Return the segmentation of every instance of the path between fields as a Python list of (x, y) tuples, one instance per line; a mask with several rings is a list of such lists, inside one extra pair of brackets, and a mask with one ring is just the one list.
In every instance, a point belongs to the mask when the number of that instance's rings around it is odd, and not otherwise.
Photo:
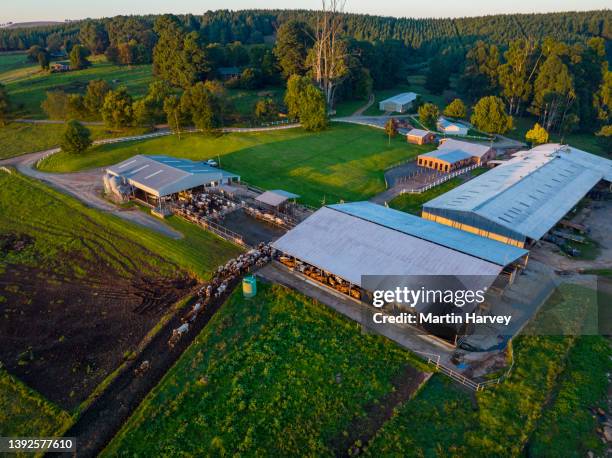
[(372, 106), (375, 100), (375, 97), (373, 93), (371, 93), (368, 100), (366, 104), (354, 112), (351, 116), (360, 116), (371, 106)]
[[(171, 227), (163, 221), (137, 209), (122, 209), (102, 197), (102, 178), (104, 167), (69, 173), (49, 173), (38, 170), (36, 166), (39, 161), (59, 152), (61, 148), (52, 148), (46, 150), (5, 159), (0, 161), (0, 166), (13, 166), (21, 173), (49, 184), (57, 189), (74, 197), (91, 207), (111, 214), (161, 233), (174, 239), (183, 238), (183, 234)], [(95, 145), (144, 140), (173, 134), (169, 129), (165, 128), (155, 132), (141, 135), (104, 139), (93, 141)], [(285, 124), (287, 125), (253, 128), (228, 128), (220, 129), (224, 132), (256, 132), (288, 129), (298, 127), (300, 124)], [(43, 120), (19, 120), (24, 122), (41, 123), (63, 123), (63, 121)], [(194, 128), (187, 131), (195, 131)]]

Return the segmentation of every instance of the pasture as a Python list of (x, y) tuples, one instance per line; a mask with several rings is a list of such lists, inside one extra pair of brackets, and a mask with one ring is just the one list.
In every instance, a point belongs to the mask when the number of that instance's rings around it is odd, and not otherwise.
[[(60, 145), (65, 128), (65, 124), (42, 124), (22, 123), (12, 122), (1, 128), (0, 129), (0, 159), (4, 159), (24, 154), (41, 151), (53, 148)], [(115, 137), (141, 134), (146, 132), (147, 129), (141, 128), (130, 128), (115, 130), (111, 130), (107, 127), (95, 125), (89, 125), (86, 127), (90, 130), (92, 140)]]
[(260, 284), (257, 296), (247, 300), (236, 290), (177, 363), (143, 402), (101, 456), (168, 455), (178, 452), (188, 455), (325, 456), (332, 454), (331, 445), (338, 438), (349, 434), (351, 423), (367, 415), (368, 408), (394, 389), (394, 380), (408, 365), (417, 364), (411, 355), (380, 336), (361, 333), (359, 325), (336, 314), (323, 305), (280, 286)]
[(65, 410), (72, 411), (133, 352), (141, 340), (172, 310), (172, 306), (190, 291), (198, 278), (206, 278), (219, 265), (239, 253), (239, 249), (212, 234), (186, 222), (170, 218), (169, 224), (184, 234), (184, 239), (176, 240), (87, 207), (72, 198), (16, 173), (1, 172), (0, 177), (0, 235), (0, 298), (0, 359), (10, 373)]
[(89, 81), (96, 79), (106, 80), (112, 87), (126, 86), (129, 92), (135, 99), (146, 93), (148, 86), (153, 80), (151, 65), (127, 66), (118, 66), (101, 59), (92, 61), (92, 66), (86, 69), (59, 73), (51, 73), (42, 71), (37, 67), (25, 67), (5, 72), (0, 74), (0, 83), (4, 84), (13, 103), (16, 116), (39, 119), (47, 117), (41, 107), (41, 102), (46, 99), (46, 91), (61, 90), (70, 93), (84, 93)]
[(265, 189), (284, 189), (302, 196), (302, 201), (313, 206), (345, 200), (350, 201), (366, 199), (385, 190), (384, 171), (387, 167), (431, 149), (431, 146), (408, 145), (403, 136), (393, 139), (390, 146), (383, 131), (367, 127), (334, 122), (328, 130), (317, 133), (309, 133), (301, 129), (292, 129), (252, 133), (234, 133), (217, 136), (208, 136), (197, 134), (183, 135), (180, 141), (177, 136), (168, 136), (150, 140), (95, 147), (82, 155), (59, 154), (51, 156), (40, 164), (41, 170), (52, 172), (67, 172), (113, 164), (136, 154), (164, 154), (196, 160), (219, 159), (221, 167), (241, 175), (242, 180)]

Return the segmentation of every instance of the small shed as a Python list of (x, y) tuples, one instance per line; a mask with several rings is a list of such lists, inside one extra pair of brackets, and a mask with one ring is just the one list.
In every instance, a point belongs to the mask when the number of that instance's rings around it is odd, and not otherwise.
[(459, 122), (449, 120), (443, 117), (439, 117), (437, 124), (437, 127), (439, 131), (448, 135), (467, 136), (469, 128), (465, 125)]
[(407, 134), (407, 139), (408, 143), (416, 144), (421, 145), (426, 144), (433, 143), (435, 136), (433, 132), (421, 129), (411, 129)]
[(287, 205), (289, 201), (296, 201), (294, 200), (300, 197), (300, 196), (296, 194), (282, 190), (269, 190), (271, 191), (266, 191), (255, 198), (256, 201), (269, 207), (271, 207), (277, 210), (281, 209)]
[(379, 102), (379, 110), (387, 112), (395, 112), (404, 113), (410, 108), (417, 97), (417, 94), (413, 92), (407, 92), (396, 95), (392, 97)]
[(70, 67), (68, 62), (55, 62), (51, 64), (50, 63), (50, 68), (51, 72), (66, 72), (70, 70)]

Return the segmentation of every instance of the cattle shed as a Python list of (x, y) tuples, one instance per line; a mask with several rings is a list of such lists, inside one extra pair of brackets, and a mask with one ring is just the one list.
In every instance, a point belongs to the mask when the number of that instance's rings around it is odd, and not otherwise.
[(528, 254), (526, 250), (501, 243), (369, 202), (357, 202), (324, 206), (272, 244), (281, 254), (281, 262), (318, 282), (362, 301), (371, 292), (363, 289), (362, 280), (363, 275), (390, 276), (400, 275), (417, 277), (444, 276), (472, 276), (475, 288), (488, 288), (496, 279), (511, 282), (516, 272), (525, 266)]
[(443, 117), (440, 117), (437, 122), (437, 127), (439, 131), (448, 135), (452, 135), (465, 136), (468, 134), (469, 128), (465, 125), (459, 122), (455, 121), (449, 120)]
[(294, 201), (301, 196), (287, 191), (277, 189), (264, 192), (255, 198), (256, 201), (270, 207), (277, 208), (281, 207), (289, 201)]
[(448, 172), (472, 165), (481, 165), (487, 162), (495, 156), (495, 152), (490, 146), (452, 139), (443, 139), (436, 150), (419, 155), (416, 162), (420, 166), (435, 169), (444, 172)]
[(431, 143), (435, 140), (435, 135), (433, 132), (421, 129), (415, 129), (410, 129), (406, 135), (408, 144), (409, 143), (421, 145)]
[(404, 93), (398, 94), (392, 97), (379, 102), (379, 110), (387, 112), (396, 112), (403, 113), (407, 111), (412, 105), (412, 104), (417, 97), (417, 94), (413, 92), (408, 92)]
[(599, 182), (612, 180), (612, 161), (571, 147), (557, 144), (548, 144), (515, 154), (511, 159), (462, 185), (424, 204), (422, 216), (427, 219), (522, 248), (540, 239), (583, 199)]
[(126, 196), (136, 198), (148, 204), (156, 206), (167, 200), (171, 200), (182, 191), (200, 188), (213, 187), (241, 180), (238, 175), (208, 165), (204, 163), (162, 155), (136, 155), (106, 169), (104, 180), (107, 191)]

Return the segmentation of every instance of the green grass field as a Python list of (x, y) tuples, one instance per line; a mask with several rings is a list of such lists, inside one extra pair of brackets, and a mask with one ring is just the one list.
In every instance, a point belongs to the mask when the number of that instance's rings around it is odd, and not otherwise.
[(35, 436), (61, 436), (70, 425), (72, 420), (69, 414), (48, 401), (2, 369), (0, 369), (0, 435), (7, 437), (20, 436), (24, 437)]
[[(514, 367), (509, 378), (500, 384), (476, 393), (476, 403), (472, 402), (468, 393), (440, 376), (434, 376), (416, 397), (403, 405), (392, 419), (383, 426), (368, 448), (368, 456), (402, 456), (409, 449), (414, 456), (487, 456), (510, 457), (521, 456), (524, 447), (533, 436), (548, 441), (555, 440), (560, 433), (568, 436), (553, 450), (542, 447), (537, 449), (544, 454), (533, 453), (528, 456), (564, 456), (571, 448), (563, 448), (564, 444), (591, 444), (596, 424), (584, 409), (575, 415), (574, 407), (597, 404), (605, 399), (605, 389), (612, 353), (608, 344), (600, 338), (548, 335), (522, 335), (515, 339), (513, 347)], [(548, 302), (574, 311), (575, 325), (581, 325), (583, 319), (576, 309), (592, 299), (593, 292), (577, 286), (565, 285)], [(542, 313), (528, 326), (526, 334), (541, 322), (545, 325), (550, 319), (550, 313)], [(558, 415), (565, 415), (560, 425), (553, 424)], [(583, 366), (576, 360), (590, 353)], [(559, 391), (559, 403), (549, 401)], [(589, 375), (584, 373), (585, 366), (589, 367)]]
[[(65, 124), (38, 124), (20, 123), (12, 122), (5, 126), (0, 128), (0, 159), (3, 159), (20, 155), (50, 149), (59, 146), (65, 128)], [(94, 125), (89, 125), (88, 128), (91, 132), (91, 138), (94, 140), (122, 136), (143, 134), (148, 129), (140, 128), (129, 128), (111, 131), (107, 127)]]
[(389, 202), (389, 206), (392, 208), (419, 216), (420, 216), (423, 204), (434, 198), (451, 190), (465, 182), (468, 177), (475, 177), (487, 171), (487, 168), (477, 168), (469, 173), (468, 176), (462, 176), (453, 178), (437, 186), (419, 194), (404, 194), (400, 195)]
[(195, 134), (183, 136), (180, 141), (175, 135), (152, 140), (100, 146), (80, 156), (61, 153), (52, 156), (40, 164), (42, 171), (68, 172), (112, 164), (136, 154), (165, 154), (198, 160), (220, 157), (221, 167), (241, 175), (243, 180), (266, 189), (281, 188), (301, 195), (303, 202), (318, 206), (324, 201), (328, 203), (344, 200), (359, 200), (368, 198), (385, 190), (384, 169), (390, 165), (414, 157), (432, 147), (406, 144), (404, 137), (393, 139), (390, 146), (383, 131), (362, 126), (334, 123), (329, 130), (318, 133), (308, 133), (301, 129), (293, 129), (254, 133), (235, 133), (214, 137)]
[(348, 428), (352, 419), (364, 415), (364, 407), (390, 392), (392, 379), (406, 364), (415, 364), (411, 355), (380, 336), (362, 334), (359, 325), (340, 317), (323, 305), (280, 286), (259, 284), (257, 297), (245, 300), (240, 291), (236, 291), (176, 364), (144, 401), (104, 452), (102, 456), (168, 455), (177, 454), (200, 456), (234, 455), (249, 456), (330, 456), (329, 442)]
[[(16, 262), (31, 265), (45, 265), (55, 268), (74, 269), (77, 275), (82, 274), (79, 265), (101, 259), (121, 272), (125, 270), (123, 260), (128, 259), (137, 264), (143, 273), (152, 270), (162, 274), (174, 275), (179, 268), (207, 279), (211, 271), (239, 252), (237, 247), (192, 224), (173, 218), (168, 219), (169, 224), (186, 235), (183, 239), (175, 240), (153, 231), (87, 207), (74, 199), (15, 172), (11, 174), (0, 172), (0, 231), (7, 233), (25, 233), (35, 239), (31, 247), (18, 253), (11, 252), (0, 259), (2, 264)], [(58, 267), (56, 261), (60, 256), (77, 257), (81, 259), (81, 263), (65, 263)]]
[(127, 66), (118, 66), (97, 58), (89, 68), (61, 73), (53, 73), (43, 72), (37, 67), (25, 67), (5, 72), (0, 74), (0, 82), (5, 85), (14, 106), (15, 116), (35, 118), (46, 118), (40, 104), (45, 100), (47, 91), (58, 90), (73, 93), (84, 93), (88, 82), (95, 79), (101, 79), (105, 80), (115, 87), (126, 86), (130, 94), (136, 98), (145, 94), (148, 86), (153, 80), (151, 65)]
[(27, 56), (25, 52), (2, 52), (0, 55), (0, 78), (2, 78), (2, 74), (23, 68), (28, 67), (38, 67), (35, 64), (27, 60)]
[(233, 110), (231, 125), (247, 125), (251, 120), (255, 125), (254, 114), (254, 109), (257, 101), (268, 98), (272, 98), (280, 107), (283, 104), (284, 88), (276, 87), (267, 88), (259, 90), (227, 89), (227, 96)]

